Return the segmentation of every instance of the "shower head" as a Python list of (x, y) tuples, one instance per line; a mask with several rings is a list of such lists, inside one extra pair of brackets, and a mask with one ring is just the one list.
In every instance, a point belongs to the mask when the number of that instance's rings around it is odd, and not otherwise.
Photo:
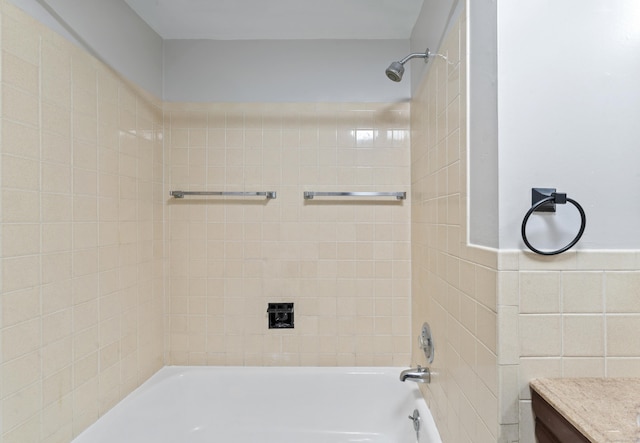
[(423, 58), (426, 64), (429, 58), (430, 54), (428, 47), (424, 53), (414, 53), (410, 54), (403, 59), (399, 61), (395, 61), (390, 64), (386, 71), (386, 74), (389, 79), (395, 82), (401, 82), (404, 72), (404, 64), (409, 60), (415, 58)]
[(386, 70), (386, 74), (389, 79), (395, 82), (400, 82), (404, 73), (404, 68), (403, 64), (397, 61), (393, 61)]

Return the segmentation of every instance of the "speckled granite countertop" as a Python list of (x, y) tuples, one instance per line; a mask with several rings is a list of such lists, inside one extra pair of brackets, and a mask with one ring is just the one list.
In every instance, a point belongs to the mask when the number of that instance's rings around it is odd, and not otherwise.
[(640, 378), (560, 378), (558, 379), (537, 379), (530, 382), (530, 386), (534, 390), (572, 424), (593, 443), (640, 443)]

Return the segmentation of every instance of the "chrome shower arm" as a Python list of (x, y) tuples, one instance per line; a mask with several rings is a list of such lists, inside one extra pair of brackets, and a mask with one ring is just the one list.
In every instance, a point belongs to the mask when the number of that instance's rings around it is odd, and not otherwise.
[(412, 53), (407, 56), (398, 62), (403, 65), (408, 61), (414, 58), (423, 58), (425, 59), (425, 63), (427, 62), (430, 55), (430, 53), (428, 49), (427, 50), (427, 51), (423, 53)]

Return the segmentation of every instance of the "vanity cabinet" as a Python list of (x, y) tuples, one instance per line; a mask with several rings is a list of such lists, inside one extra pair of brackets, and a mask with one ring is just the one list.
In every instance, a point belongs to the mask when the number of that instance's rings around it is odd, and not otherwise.
[(534, 390), (532, 390), (532, 406), (535, 417), (535, 434), (538, 443), (589, 443), (589, 440)]
[(530, 380), (532, 407), (535, 417), (535, 433), (538, 443), (583, 443), (640, 442), (640, 378), (559, 378)]

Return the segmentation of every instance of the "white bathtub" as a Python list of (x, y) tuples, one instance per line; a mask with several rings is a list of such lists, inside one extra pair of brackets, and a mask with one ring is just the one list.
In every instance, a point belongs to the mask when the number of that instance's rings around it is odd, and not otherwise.
[[(252, 367), (165, 367), (76, 438), (73, 443), (299, 443), (336, 443), (359, 442), (386, 443), (441, 443), (432, 417), (415, 383), (398, 381), (402, 368), (322, 368), (310, 367), (288, 368)], [(418, 440), (409, 416), (418, 408), (421, 418), (421, 427)]]

